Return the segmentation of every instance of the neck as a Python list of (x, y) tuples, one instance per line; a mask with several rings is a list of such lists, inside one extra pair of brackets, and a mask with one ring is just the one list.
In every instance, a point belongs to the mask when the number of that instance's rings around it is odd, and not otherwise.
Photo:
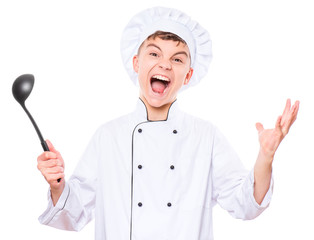
[(159, 107), (155, 107), (150, 105), (144, 97), (140, 97), (141, 101), (142, 100), (146, 107), (148, 116), (148, 120), (153, 121), (158, 121), (167, 120), (169, 109), (172, 104), (173, 103), (169, 103)]

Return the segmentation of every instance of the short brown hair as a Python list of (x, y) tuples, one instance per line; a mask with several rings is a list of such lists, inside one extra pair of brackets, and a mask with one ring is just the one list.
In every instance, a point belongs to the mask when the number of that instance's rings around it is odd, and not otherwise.
[(156, 37), (157, 37), (163, 40), (170, 40), (178, 42), (179, 43), (177, 44), (182, 43), (186, 45), (187, 44), (182, 38), (175, 34), (170, 32), (158, 31), (156, 31), (156, 32), (148, 36), (147, 39), (148, 41), (151, 37), (154, 41)]
[[(156, 40), (154, 39), (159, 38), (163, 40), (171, 40), (179, 43), (177, 44), (178, 46), (181, 42), (182, 43), (186, 45), (187, 45), (186, 41), (182, 39), (182, 38), (175, 34), (170, 32), (158, 31), (156, 31), (156, 32), (150, 35), (145, 39), (147, 40), (151, 39)], [(144, 42), (140, 45), (140, 46), (138, 50), (138, 55), (139, 53), (139, 52)]]

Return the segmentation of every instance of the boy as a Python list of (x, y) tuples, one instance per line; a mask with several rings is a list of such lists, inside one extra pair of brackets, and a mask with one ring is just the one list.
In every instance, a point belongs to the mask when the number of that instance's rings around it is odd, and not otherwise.
[(176, 99), (179, 91), (197, 83), (206, 73), (211, 57), (211, 42), (207, 31), (183, 13), (177, 10), (157, 7), (141, 12), (132, 19), (125, 30), (122, 39), (122, 56), (127, 70), (132, 80), (140, 85), (140, 98), (134, 112), (103, 125), (95, 134), (71, 178), (65, 183), (63, 171), (64, 163), (60, 153), (56, 151), (51, 143), (47, 141), (51, 152), (45, 152), (38, 157), (38, 167), (50, 185), (50, 201), (47, 209), (40, 217), (40, 222), (57, 228), (69, 230), (80, 230), (95, 216), (96, 231), (95, 235), (96, 239), (124, 239), (184, 239), (188, 240), (213, 239), (212, 222), (212, 207), (217, 203), (235, 217), (243, 219), (253, 219), (263, 212), (269, 204), (272, 193), (272, 162), (276, 150), (296, 118), (299, 106), (298, 101), (293, 107), (288, 99), (283, 115), (278, 118), (274, 129), (265, 130), (260, 123), (256, 124), (260, 142), (260, 149), (254, 169), (248, 173), (243, 167), (236, 155), (222, 135), (212, 124), (180, 111)]

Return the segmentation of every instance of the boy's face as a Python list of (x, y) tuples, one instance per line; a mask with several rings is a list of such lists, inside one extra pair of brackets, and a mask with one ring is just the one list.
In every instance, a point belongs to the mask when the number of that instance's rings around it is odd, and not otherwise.
[(142, 44), (138, 55), (134, 56), (133, 61), (133, 67), (138, 76), (140, 88), (140, 97), (152, 107), (158, 108), (171, 103), (175, 100), (178, 92), (182, 86), (188, 84), (193, 74), (193, 70), (190, 66), (190, 55), (188, 46), (180, 42), (176, 42), (171, 40), (163, 40), (157, 37), (156, 39), (148, 39)]

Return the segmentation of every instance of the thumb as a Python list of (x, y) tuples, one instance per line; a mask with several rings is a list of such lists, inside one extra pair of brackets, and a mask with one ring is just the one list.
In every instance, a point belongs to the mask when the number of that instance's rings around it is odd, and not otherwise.
[(259, 134), (264, 130), (264, 129), (263, 125), (260, 123), (256, 123), (256, 128)]
[(47, 139), (46, 142), (50, 151), (55, 153), (59, 153), (58, 152), (50, 141)]
[(46, 140), (46, 142), (50, 151), (51, 152), (55, 153), (58, 159), (61, 160), (62, 164), (63, 169), (64, 167), (64, 162), (62, 156), (60, 152), (56, 150), (52, 143), (48, 140)]

